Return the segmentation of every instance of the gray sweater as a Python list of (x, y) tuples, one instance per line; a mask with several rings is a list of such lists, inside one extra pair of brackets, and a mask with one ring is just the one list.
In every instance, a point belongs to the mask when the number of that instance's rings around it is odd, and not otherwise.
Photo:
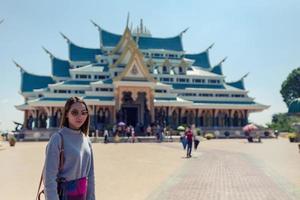
[(61, 147), (61, 137), (58, 133), (54, 133), (51, 137), (49, 142), (46, 148), (46, 156), (44, 170), (43, 175), (44, 179), (45, 196), (46, 200), (59, 200), (57, 192), (57, 183), (56, 181), (57, 177), (64, 177), (68, 181), (78, 179), (84, 177), (88, 177), (87, 200), (95, 200), (94, 181), (94, 172), (93, 155), (90, 139), (80, 132), (65, 127), (59, 130), (63, 136), (64, 142), (64, 157), (65, 159), (63, 169), (59, 174), (59, 155)]

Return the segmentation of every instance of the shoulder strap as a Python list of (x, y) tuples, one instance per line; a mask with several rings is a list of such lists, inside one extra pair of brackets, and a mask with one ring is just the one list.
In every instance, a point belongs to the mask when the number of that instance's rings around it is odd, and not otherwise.
[[(63, 136), (60, 131), (59, 133), (58, 131), (59, 136), (60, 134), (61, 140), (61, 146), (59, 156), (59, 172), (62, 171), (64, 163), (64, 143)], [(36, 200), (40, 200), (41, 194), (45, 193), (44, 192), (44, 190), (40, 191), (43, 179), (43, 175), (44, 167), (43, 168), (41, 175), (39, 184), (37, 193), (36, 198)]]
[(61, 139), (61, 145), (59, 159), (59, 172), (62, 171), (64, 164), (65, 159), (64, 158), (64, 143), (63, 134), (62, 136), (61, 132), (57, 133), (60, 135)]

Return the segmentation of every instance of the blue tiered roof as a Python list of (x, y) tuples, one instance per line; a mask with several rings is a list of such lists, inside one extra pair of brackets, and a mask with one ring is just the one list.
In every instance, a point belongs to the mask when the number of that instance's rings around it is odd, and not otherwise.
[[(168, 38), (160, 38), (148, 37), (140, 36), (138, 40), (138, 42), (139, 49), (160, 49), (176, 51), (183, 51), (183, 48), (180, 35), (177, 36)], [(102, 45), (105, 47), (115, 47), (118, 43), (122, 37), (123, 36), (112, 33), (109, 32), (101, 29), (101, 37)], [(134, 40), (137, 40), (137, 36), (133, 36)]]
[(144, 37), (139, 37), (138, 44), (139, 48), (142, 49), (162, 49), (176, 51), (183, 51), (183, 48), (180, 36), (176, 36), (174, 37), (166, 38), (162, 38)]
[(43, 76), (31, 74), (25, 71), (23, 71), (21, 77), (21, 92), (31, 92), (35, 89), (39, 89), (48, 87), (48, 84), (53, 84), (54, 82), (54, 80), (49, 76)]
[(240, 89), (245, 90), (245, 88), (243, 78), (235, 82), (226, 83), (229, 85), (236, 88)]
[(208, 51), (204, 51), (204, 52), (196, 54), (185, 54), (185, 58), (191, 59), (196, 61), (192, 64), (195, 66), (198, 66), (203, 68), (207, 68), (207, 69), (211, 68), (210, 62), (209, 59)]
[(214, 66), (211, 71), (211, 72), (221, 75), (223, 75), (222, 69), (222, 65), (221, 64), (217, 64), (219, 65)]
[(64, 60), (54, 57), (51, 59), (52, 65), (52, 74), (53, 76), (62, 77), (70, 77), (70, 73), (69, 71), (70, 67), (70, 63), (68, 61)]
[(101, 34), (100, 32), (101, 37), (100, 35), (102, 45), (106, 47), (115, 47), (118, 43), (120, 40), (122, 36), (117, 34), (111, 33), (107, 31), (101, 29)]
[(96, 55), (101, 55), (103, 54), (100, 48), (98, 49), (86, 48), (78, 46), (71, 42), (69, 44), (69, 59), (73, 61), (86, 61), (95, 62), (96, 60)]

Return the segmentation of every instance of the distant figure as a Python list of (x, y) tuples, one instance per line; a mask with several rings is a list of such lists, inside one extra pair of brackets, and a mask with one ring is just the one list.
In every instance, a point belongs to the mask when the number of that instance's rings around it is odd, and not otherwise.
[(152, 135), (151, 134), (151, 126), (148, 126), (146, 130), (147, 137), (148, 136)]
[(186, 148), (186, 144), (187, 144), (185, 135), (183, 131), (181, 131), (179, 132), (180, 136), (180, 142), (182, 143), (184, 151)]
[(278, 139), (279, 133), (277, 129), (276, 131), (275, 129), (274, 134), (276, 138), (277, 139)]
[(104, 143), (107, 144), (108, 142), (108, 130), (105, 130), (104, 133), (103, 137), (104, 135)]
[(134, 143), (135, 141), (135, 131), (133, 127), (131, 129), (131, 142)]
[(191, 153), (192, 151), (193, 135), (193, 134), (190, 128), (187, 128), (187, 130), (185, 134), (186, 135), (187, 145), (187, 158), (188, 158), (192, 157)]
[(160, 141), (161, 133), (161, 129), (159, 124), (157, 124), (155, 131), (156, 129), (156, 133), (154, 134), (156, 134), (156, 138), (159, 143)]
[(200, 142), (200, 139), (197, 134), (197, 130), (194, 124), (192, 126), (191, 132), (192, 131), (194, 139), (194, 150), (197, 150), (197, 148)]
[(125, 134), (126, 134), (128, 141), (131, 135), (131, 127), (129, 126), (127, 126), (125, 130)]

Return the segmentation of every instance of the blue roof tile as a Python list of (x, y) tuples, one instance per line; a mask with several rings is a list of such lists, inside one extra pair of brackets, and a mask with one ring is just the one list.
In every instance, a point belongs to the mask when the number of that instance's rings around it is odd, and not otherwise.
[(183, 47), (182, 45), (181, 38), (178, 34), (178, 36), (170, 38), (162, 38), (144, 37), (140, 37), (138, 41), (138, 45), (140, 49), (162, 49), (176, 51), (183, 51)]
[(222, 68), (221, 64), (214, 66), (211, 71), (212, 72), (216, 74), (223, 75)]
[(39, 89), (44, 88), (48, 86), (48, 84), (52, 84), (55, 83), (51, 76), (43, 76), (31, 74), (30, 73), (23, 71), (21, 77), (21, 92), (31, 92), (35, 89)]
[(69, 71), (70, 67), (70, 63), (68, 61), (60, 59), (53, 57), (51, 61), (52, 63), (52, 74), (53, 76), (62, 77), (70, 77), (70, 73)]
[(227, 84), (233, 87), (240, 89), (245, 90), (244, 82), (243, 79), (241, 79), (235, 82), (233, 82), (227, 83)]
[(72, 43), (69, 43), (69, 59), (73, 61), (86, 61), (95, 62), (96, 60), (96, 55), (102, 55), (102, 51), (100, 49), (96, 49), (80, 47)]
[(101, 37), (102, 45), (106, 47), (115, 47), (117, 45), (121, 38), (121, 35), (114, 34), (104, 30), (101, 30)]
[[(177, 51), (183, 51), (183, 47), (182, 45), (181, 38), (178, 34), (178, 36), (168, 38), (164, 38), (144, 37), (139, 37), (138, 45), (140, 49), (161, 49)], [(101, 30), (101, 35), (102, 45), (108, 47), (115, 47), (118, 43), (120, 40), (122, 36), (103, 30)], [(134, 36), (133, 39), (136, 40), (136, 36)]]
[(190, 59), (195, 60), (194, 64), (192, 65), (197, 66), (204, 68), (211, 68), (210, 62), (209, 60), (208, 51), (204, 51), (204, 52), (196, 54), (187, 54), (183, 57)]

